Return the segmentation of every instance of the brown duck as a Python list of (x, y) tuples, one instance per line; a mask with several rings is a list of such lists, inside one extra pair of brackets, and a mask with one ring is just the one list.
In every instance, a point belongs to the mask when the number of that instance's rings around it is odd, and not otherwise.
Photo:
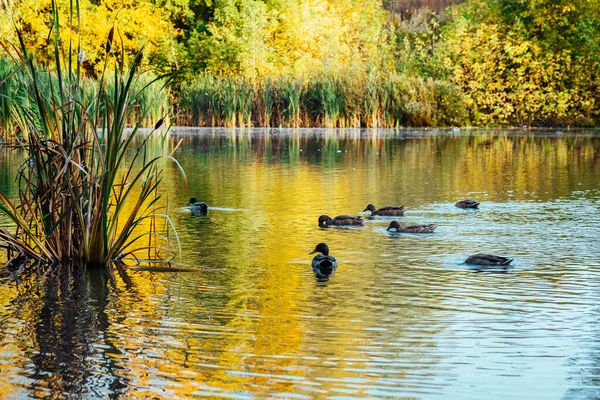
[(459, 208), (465, 209), (470, 208), (476, 209), (479, 207), (480, 203), (474, 200), (470, 199), (465, 199), (467, 200), (462, 200), (455, 203), (455, 206)]
[(333, 218), (326, 215), (320, 215), (318, 222), (319, 227), (326, 228), (332, 226), (363, 226), (363, 220), (359, 217), (352, 216), (346, 215), (340, 215)]
[(406, 209), (406, 206), (386, 206), (378, 209), (377, 210), (373, 204), (369, 204), (363, 212), (367, 211), (371, 211), (371, 216), (403, 216)]
[(465, 264), (479, 265), (486, 266), (509, 266), (513, 260), (505, 257), (492, 255), (488, 254), (480, 254), (482, 253), (470, 256), (465, 260)]
[(387, 229), (387, 231), (395, 232), (400, 233), (434, 233), (436, 226), (432, 224), (430, 225), (412, 225), (402, 226), (396, 221), (392, 221)]

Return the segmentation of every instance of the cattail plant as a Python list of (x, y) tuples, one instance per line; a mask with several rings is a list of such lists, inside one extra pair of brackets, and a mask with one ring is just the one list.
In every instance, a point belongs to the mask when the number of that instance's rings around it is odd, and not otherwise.
[[(163, 114), (148, 137), (140, 137), (139, 128), (152, 110), (153, 101), (145, 101), (130, 132), (125, 130), (133, 111), (131, 99), (143, 96), (142, 92), (162, 80), (164, 86), (172, 79), (173, 75), (151, 78), (134, 91), (134, 83), (140, 80), (141, 50), (127, 66), (123, 51), (115, 58), (114, 27), (107, 37), (104, 71), (93, 94), (85, 87), (86, 81), (81, 75), (80, 47), (78, 43), (69, 43), (67, 48), (61, 48), (58, 15), (55, 3), (53, 3), (53, 28), (55, 36), (55, 79), (38, 69), (33, 55), (29, 54), (19, 31), (20, 49), (13, 62), (23, 67), (25, 90), (35, 112), (19, 115), (27, 121), (27, 141), (24, 147), (27, 157), (18, 174), (18, 196), (14, 201), (0, 191), (0, 209), (14, 223), (15, 229), (0, 228), (0, 247), (7, 251), (9, 262), (35, 261), (40, 264), (53, 265), (68, 262), (111, 269), (115, 265), (122, 268), (125, 259), (144, 253), (144, 259), (165, 260), (173, 256), (175, 247), (161, 239), (165, 236), (158, 229), (157, 219), (163, 219), (172, 233), (174, 228), (161, 203), (160, 187), (162, 178), (162, 168), (159, 160), (172, 157), (167, 153), (154, 151), (148, 145), (165, 120)], [(69, 23), (79, 31), (78, 4), (75, 0)], [(169, 235), (177, 240), (176, 233)]]

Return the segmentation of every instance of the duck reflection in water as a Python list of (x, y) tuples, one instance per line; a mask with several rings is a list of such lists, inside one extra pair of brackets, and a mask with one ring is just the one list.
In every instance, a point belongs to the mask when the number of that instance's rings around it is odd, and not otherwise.
[(333, 256), (329, 255), (329, 248), (326, 243), (319, 243), (316, 247), (310, 254), (316, 253), (320, 253), (313, 258), (312, 262), (312, 266), (313, 272), (319, 281), (327, 281), (335, 272), (338, 266), (337, 260)]

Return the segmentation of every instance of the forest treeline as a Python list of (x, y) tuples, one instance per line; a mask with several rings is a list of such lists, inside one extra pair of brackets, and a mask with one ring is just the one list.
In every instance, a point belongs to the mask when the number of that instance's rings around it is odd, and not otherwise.
[[(143, 65), (150, 75), (180, 70), (175, 86), (156, 95), (168, 98), (179, 124), (203, 126), (371, 126), (388, 127), (411, 126), (596, 126), (600, 120), (599, 62), (600, 28), (600, 0), (467, 0), (463, 2), (420, 0), (172, 0), (79, 0), (81, 21), (70, 22), (67, 5), (74, 0), (58, 0), (61, 39), (81, 38), (81, 57), (83, 70), (92, 83), (102, 72), (105, 41), (114, 25), (116, 53), (130, 58), (143, 46)], [(43, 66), (55, 56), (50, 41), (52, 21), (51, 0), (4, 0), (0, 2), (0, 38), (5, 54), (18, 42), (14, 27), (20, 29), (25, 43)], [(11, 101), (18, 101), (19, 86), (8, 81), (17, 78), (15, 62), (5, 56), (0, 66), (0, 126), (9, 127)], [(155, 117), (160, 119), (163, 106)]]

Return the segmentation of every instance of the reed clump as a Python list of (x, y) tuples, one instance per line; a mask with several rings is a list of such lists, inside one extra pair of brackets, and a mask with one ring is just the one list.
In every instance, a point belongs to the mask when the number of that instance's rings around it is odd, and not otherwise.
[[(6, 250), (9, 264), (35, 262), (46, 265), (68, 262), (105, 268), (122, 267), (126, 258), (136, 258), (142, 251), (150, 259), (160, 261), (173, 256), (175, 250), (158, 226), (173, 227), (161, 200), (162, 160), (166, 156), (150, 146), (153, 136), (162, 129), (166, 114), (161, 115), (149, 136), (140, 137), (139, 130), (144, 122), (164, 111), (164, 103), (157, 105), (152, 95), (160, 92), (173, 76), (144, 77), (139, 70), (140, 51), (127, 66), (122, 53), (115, 56), (112, 44), (113, 30), (106, 44), (105, 66), (103, 74), (93, 87), (82, 76), (77, 44), (71, 43), (60, 48), (58, 14), (55, 7), (53, 11), (56, 53), (54, 73), (41, 70), (21, 39), (18, 53), (11, 54), (13, 64), (17, 69), (10, 73), (18, 77), (28, 107), (11, 107), (11, 121), (23, 121), (25, 141), (20, 146), (28, 156), (18, 172), (18, 192), (15, 199), (0, 191), (0, 210), (12, 221), (14, 228), (0, 228), (0, 247)], [(77, 13), (73, 8), (70, 24), (78, 24)], [(153, 92), (148, 89), (158, 84), (161, 88)], [(129, 133), (126, 128), (130, 122), (133, 126)], [(165, 220), (166, 224), (158, 224), (156, 220)]]
[(393, 73), (384, 75), (372, 71), (367, 74), (342, 76), (320, 75), (308, 78), (288, 77), (270, 77), (257, 81), (239, 77), (220, 77), (208, 74), (202, 74), (180, 85), (178, 105), (178, 124), (192, 126), (270, 126), (293, 127), (386, 127), (391, 128), (407, 126), (454, 126), (466, 124), (468, 116), (459, 90), (452, 83), (416, 77), (409, 77)]

